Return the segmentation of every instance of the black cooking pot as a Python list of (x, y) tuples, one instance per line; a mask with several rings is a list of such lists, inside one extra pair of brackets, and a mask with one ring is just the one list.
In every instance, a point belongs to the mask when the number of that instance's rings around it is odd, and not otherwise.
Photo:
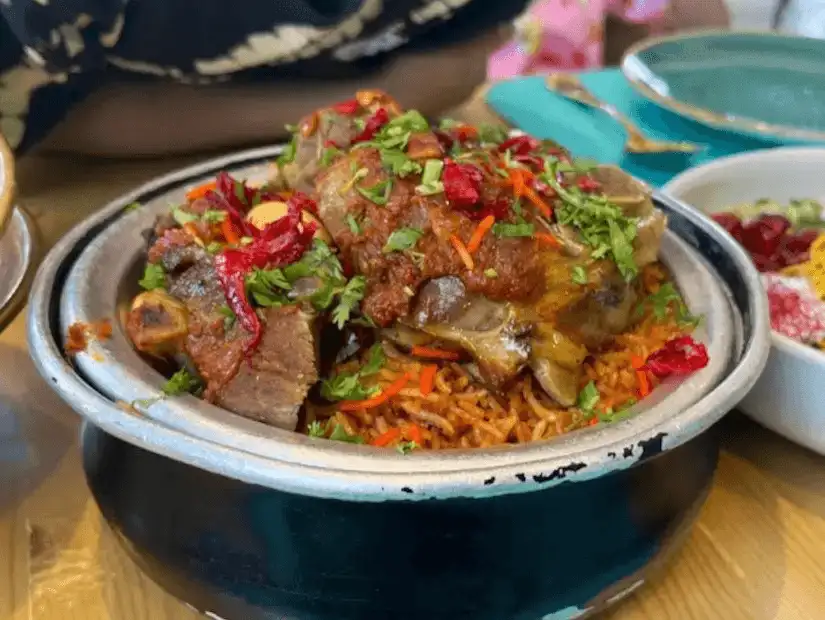
[[(755, 382), (766, 361), (770, 345), (767, 307), (758, 274), (745, 253), (721, 228), (691, 208), (660, 195), (654, 201), (670, 218), (662, 255), (692, 311), (706, 317), (698, 333), (712, 354), (709, 366), (683, 381), (663, 384), (624, 421), (572, 433), (554, 440), (498, 449), (408, 454), (310, 438), (252, 422), (191, 397), (167, 399), (139, 413), (118, 404), (157, 396), (164, 379), (136, 354), (117, 322), (111, 339), (94, 343), (68, 363), (62, 344), (69, 324), (112, 316), (134, 293), (135, 272), (146, 251), (140, 232), (191, 186), (225, 168), (240, 177), (262, 175), (278, 147), (233, 155), (169, 175), (118, 199), (64, 237), (44, 261), (33, 286), (28, 327), (32, 358), (45, 379), (87, 421), (83, 433), (84, 461), (92, 493), (122, 543), (153, 579), (194, 607), (227, 619), (363, 620), (380, 619), (564, 620), (597, 612), (637, 588), (679, 542), (705, 500), (719, 453), (713, 426)], [(125, 208), (138, 201), (143, 209)]]

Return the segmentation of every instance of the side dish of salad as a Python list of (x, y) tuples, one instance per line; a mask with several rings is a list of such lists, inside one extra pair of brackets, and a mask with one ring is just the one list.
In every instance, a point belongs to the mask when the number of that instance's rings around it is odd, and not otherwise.
[(825, 349), (825, 222), (822, 203), (814, 199), (792, 200), (787, 205), (763, 198), (753, 203), (737, 205), (713, 216), (748, 252), (761, 273), (768, 297), (773, 330), (804, 344)]

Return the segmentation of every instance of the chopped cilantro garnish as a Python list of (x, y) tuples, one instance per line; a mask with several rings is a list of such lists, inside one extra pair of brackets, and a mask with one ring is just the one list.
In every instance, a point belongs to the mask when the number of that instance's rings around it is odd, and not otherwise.
[(235, 314), (229, 306), (225, 305), (218, 308), (218, 312), (224, 317), (224, 328), (227, 332), (235, 323), (237, 318)]
[(634, 259), (633, 242), (637, 235), (636, 219), (625, 216), (618, 205), (610, 203), (606, 197), (585, 193), (575, 187), (563, 187), (558, 181), (560, 161), (547, 159), (545, 173), (539, 178), (554, 189), (561, 200), (556, 207), (555, 212), (558, 223), (576, 228), (584, 241), (590, 246), (592, 258), (600, 258), (610, 255), (616, 264), (622, 276), (630, 282), (639, 271)]
[(361, 400), (371, 397), (380, 390), (376, 387), (367, 387), (360, 381), (365, 377), (376, 374), (384, 366), (386, 359), (381, 344), (376, 344), (369, 350), (367, 362), (357, 372), (349, 373), (340, 373), (322, 382), (321, 391), (322, 397), (329, 401), (352, 400)]
[(422, 170), (421, 165), (417, 162), (411, 159), (402, 150), (395, 150), (381, 149), (381, 157), (383, 166), (391, 172), (395, 176), (403, 178), (412, 174), (419, 174)]
[(366, 277), (358, 275), (350, 279), (340, 293), (338, 305), (333, 311), (332, 316), (333, 323), (340, 329), (342, 329), (364, 296), (366, 285)]
[(361, 195), (375, 204), (382, 206), (387, 204), (392, 190), (392, 179), (387, 179), (377, 183), (373, 186), (368, 188), (357, 186), (356, 189)]
[(668, 282), (661, 285), (657, 291), (649, 295), (637, 308), (635, 312), (635, 318), (641, 318), (646, 307), (650, 308), (656, 320), (661, 321), (665, 320), (667, 316), (667, 310), (672, 307), (674, 309), (676, 321), (681, 326), (696, 326), (700, 318), (692, 316), (682, 297), (672, 283)]
[(322, 166), (326, 167), (330, 165), (337, 155), (341, 153), (340, 149), (330, 146), (323, 150), (320, 162)]
[(586, 270), (582, 266), (578, 265), (572, 268), (571, 273), (571, 281), (575, 284), (582, 285), (586, 285), (588, 282), (588, 276)]
[(600, 395), (594, 381), (590, 381), (581, 391), (578, 396), (577, 403), (577, 407), (585, 413), (593, 413), (600, 400)]
[(423, 236), (423, 232), (419, 229), (406, 227), (407, 228), (400, 228), (392, 232), (383, 248), (383, 253), (388, 253), (396, 251), (403, 251), (413, 248), (421, 237)]
[(364, 444), (365, 440), (359, 435), (349, 435), (344, 427), (337, 423), (329, 438), (330, 440), (356, 444)]
[(439, 181), (429, 184), (423, 184), (417, 185), (415, 189), (416, 193), (423, 196), (427, 196), (439, 194), (444, 192), (444, 187), (443, 182)]
[(226, 211), (218, 210), (206, 210), (201, 217), (202, 220), (209, 223), (218, 223), (224, 221), (228, 217), (228, 213)]
[(255, 269), (245, 279), (247, 293), (260, 307), (279, 307), (290, 303), (285, 293), (291, 289), (291, 285), (280, 268), (267, 270)]
[(159, 264), (148, 263), (145, 268), (143, 278), (139, 281), (139, 285), (146, 290), (152, 290), (162, 288), (164, 288), (166, 284), (166, 275), (163, 266)]
[(527, 222), (520, 217), (518, 221), (514, 223), (504, 222), (498, 222), (493, 226), (492, 230), (495, 235), (499, 237), (529, 237), (533, 236), (535, 229), (534, 224)]
[(358, 235), (362, 234), (361, 228), (358, 222), (352, 214), (348, 213), (346, 217), (346, 221), (348, 226), (350, 230), (354, 235)]
[(202, 389), (202, 383), (200, 379), (190, 374), (186, 368), (182, 368), (173, 375), (164, 385), (161, 389), (164, 394), (168, 396), (175, 396), (187, 393), (196, 394)]
[(293, 162), (294, 161), (297, 149), (297, 144), (298, 136), (296, 132), (296, 128), (286, 126), (287, 131), (291, 131), (292, 137), (288, 145), (284, 149), (277, 159), (276, 162), (279, 167)]
[(425, 162), (422, 177), (422, 184), (428, 185), (436, 182), (440, 180), (444, 165), (443, 161), (439, 159), (429, 159)]
[(325, 425), (321, 424), (317, 419), (308, 426), (307, 433), (308, 436), (318, 438), (326, 438), (326, 430)]
[(449, 118), (442, 118), (439, 123), (439, 129), (444, 130), (449, 130), (456, 127), (462, 125), (459, 121)]
[(124, 211), (131, 212), (129, 211), (134, 211), (139, 209), (142, 208), (142, 204), (138, 202), (134, 202), (124, 207)]
[(484, 269), (484, 273), (485, 277), (493, 279), (498, 277), (498, 274), (496, 270), (492, 268)]
[(195, 214), (185, 210), (179, 207), (175, 207), (172, 211), (172, 217), (179, 225), (183, 226), (188, 223), (195, 222), (199, 220), (199, 216)]
[(400, 454), (404, 455), (408, 454), (419, 447), (415, 441), (409, 441), (407, 442), (403, 442), (398, 445), (396, 449)]
[(216, 254), (223, 249), (223, 244), (216, 242), (210, 242), (206, 247), (207, 252), (211, 254)]

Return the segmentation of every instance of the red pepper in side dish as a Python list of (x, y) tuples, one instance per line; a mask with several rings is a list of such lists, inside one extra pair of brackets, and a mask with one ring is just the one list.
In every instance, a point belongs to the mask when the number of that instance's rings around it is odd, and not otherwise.
[(467, 163), (457, 163), (451, 160), (446, 160), (442, 176), (445, 196), (452, 206), (462, 210), (475, 205), (480, 201), (483, 178), (482, 172), (474, 165)]
[(509, 138), (499, 145), (498, 150), (502, 153), (509, 150), (515, 155), (528, 155), (539, 147), (541, 143), (536, 139), (530, 136), (524, 135)]
[(306, 224), (301, 224), (301, 212), (296, 202), (288, 202), (288, 210), (286, 215), (270, 224), (258, 234), (250, 245), (242, 248), (224, 250), (215, 257), (215, 269), (228, 304), (236, 316), (241, 326), (253, 336), (245, 345), (245, 353), (249, 354), (255, 350), (262, 336), (262, 327), (260, 319), (248, 299), (245, 286), (245, 277), (254, 268), (275, 268), (285, 266), (299, 260), (311, 243), (317, 226), (314, 222)]
[(682, 336), (669, 341), (660, 349), (648, 357), (643, 368), (649, 371), (659, 379), (674, 375), (684, 375), (706, 367), (709, 361), (708, 353), (704, 344), (696, 342), (691, 336)]
[(386, 109), (382, 107), (380, 108), (367, 120), (363, 130), (357, 135), (353, 141), (353, 144), (372, 140), (375, 136), (389, 121), (389, 115)]

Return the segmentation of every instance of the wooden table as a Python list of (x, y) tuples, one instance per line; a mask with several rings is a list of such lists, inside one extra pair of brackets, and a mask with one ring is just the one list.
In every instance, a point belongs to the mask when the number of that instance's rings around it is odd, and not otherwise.
[[(197, 615), (144, 577), (118, 547), (88, 494), (80, 467), (77, 440), (78, 419), (37, 376), (26, 350), (23, 314), (0, 337), (0, 603), (0, 620), (193, 620)], [(686, 546), (665, 573), (607, 616), (611, 620), (714, 620), (811, 620), (825, 618), (825, 459), (788, 443), (734, 414), (725, 423), (727, 440), (715, 486)], [(21, 162), (19, 174), (23, 205), (39, 224), (45, 247), (51, 246), (68, 227), (120, 192), (156, 175), (187, 163), (176, 159), (159, 162), (107, 163), (36, 158)]]

